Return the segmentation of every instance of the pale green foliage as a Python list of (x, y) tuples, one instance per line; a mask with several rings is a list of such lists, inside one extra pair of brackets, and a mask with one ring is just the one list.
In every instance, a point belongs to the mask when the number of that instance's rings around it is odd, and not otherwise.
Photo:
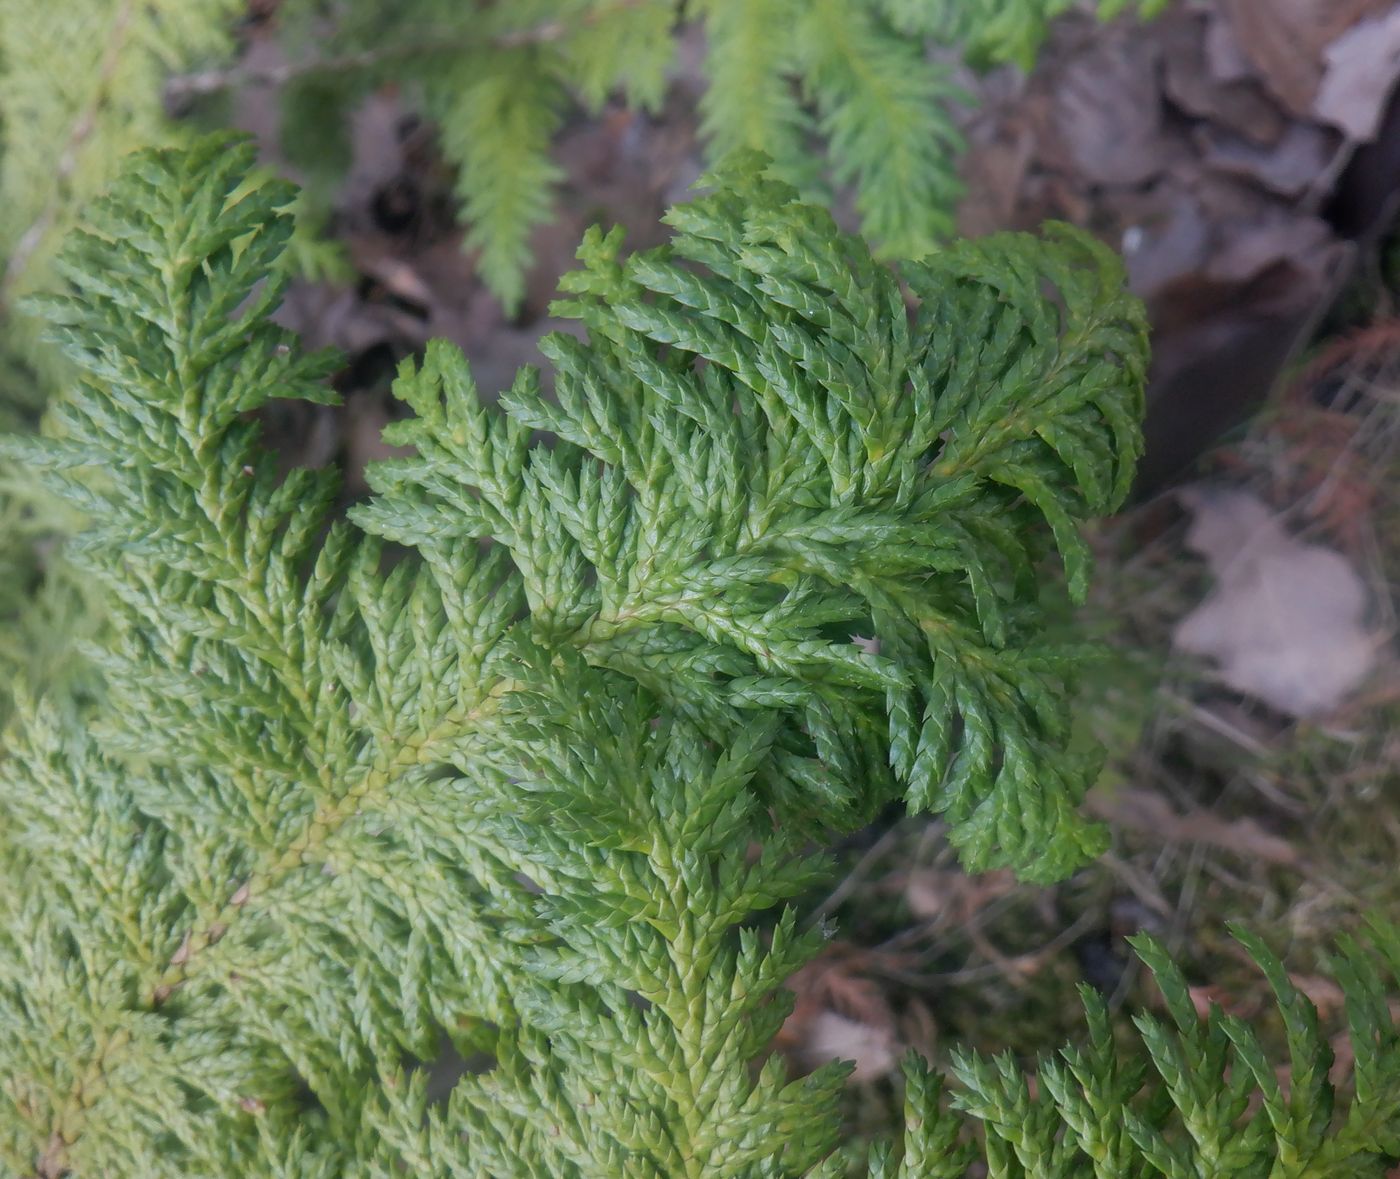
[[(930, 48), (964, 49), (975, 61), (1030, 63), (1052, 17), (1072, 6), (1068, 0), (698, 0), (683, 9), (673, 0), (528, 0), (502, 4), (476, 0), (399, 0), (391, 5), (362, 0), (331, 7), (318, 0), (286, 0), (282, 15), (293, 60), (321, 55), (326, 83), (297, 83), (289, 92), (296, 155), (312, 166), (336, 142), (324, 129), (328, 99), (348, 105), (377, 81), (399, 81), (440, 124), (445, 154), (460, 167), (458, 193), (484, 278), (508, 307), (520, 302), (532, 228), (547, 219), (558, 172), (549, 157), (551, 138), (574, 94), (593, 112), (615, 93), (644, 110), (659, 107), (683, 18), (701, 23), (705, 44), (702, 128), (712, 160), (742, 147), (761, 151), (774, 160), (777, 174), (807, 190), (819, 188), (824, 172), (854, 187), (862, 228), (889, 258), (921, 258), (949, 235), (957, 191), (956, 165), (960, 144), (950, 105), (963, 100), (946, 67), (931, 60)], [(1123, 0), (1103, 0), (1103, 15), (1127, 6)], [(1161, 6), (1158, 0), (1137, 0), (1144, 10)]]
[(429, 108), (442, 129), (441, 138), (445, 153), (460, 164), (457, 189), (469, 228), (464, 245), (478, 250), (481, 276), (508, 306), (516, 306), (523, 295), (523, 276), (530, 257), (529, 236), (535, 226), (549, 219), (553, 185), (562, 175), (549, 156), (552, 137), (559, 123), (562, 94), (537, 48), (483, 52), (459, 64), (462, 70), (429, 91)]
[[(0, 0), (0, 429), (31, 427), (62, 374), (53, 352), (39, 347), (36, 323), (15, 309), (16, 299), (51, 280), (50, 261), (78, 211), (113, 179), (123, 158), (136, 148), (173, 142), (179, 135), (162, 110), (162, 84), (169, 73), (225, 56), (237, 0)], [(57, 550), (35, 548), (54, 534), (54, 510), (17, 471), (0, 467), (0, 623), (0, 717), (7, 716), (17, 681), (35, 688), (80, 673), (71, 645), (97, 624), (83, 588), (67, 575)]]
[[(781, 907), (821, 879), (810, 841), (900, 794), (945, 812), (966, 860), (1051, 877), (1079, 864), (1096, 842), (1073, 812), (1086, 776), (1067, 759), (1064, 679), (1079, 655), (1042, 647), (1035, 564), (1046, 519), (1079, 587), (1086, 560), (1073, 521), (1119, 501), (1132, 468), (1144, 360), (1142, 320), (1111, 257), (1073, 230), (962, 245), (904, 270), (918, 310), (863, 245), (746, 160), (722, 174), (717, 192), (673, 212), (674, 244), (621, 261), (616, 237), (591, 236), (567, 288), (589, 338), (552, 337), (557, 402), (525, 371), (497, 410), (481, 402), (460, 353), (439, 343), (395, 387), (416, 416), (392, 428), (417, 453), (374, 469), (375, 499), (333, 522), (334, 474), (300, 471), (279, 482), (251, 414), (274, 397), (324, 398), (329, 358), (306, 356), (266, 318), (280, 296), (292, 190), (249, 180), (250, 150), (211, 139), (184, 153), (145, 153), (72, 241), (60, 266), (69, 292), (42, 305), (82, 379), (45, 439), (9, 443), (89, 519), (75, 558), (108, 596), (113, 621), (95, 651), (108, 691), (78, 722), (59, 697), (20, 709), (0, 779), (0, 1167), (8, 1176), (178, 1176), (835, 1179), (847, 1169), (837, 1145), (839, 1065), (791, 1082), (776, 1058), (756, 1066), (787, 1009), (781, 984), (821, 943)], [(1176, 1027), (1139, 1024), (1164, 1097), (1143, 1102), (1138, 1066), (1116, 1062), (1101, 1008), (1090, 1002), (1090, 1043), (1043, 1068), (1038, 1102), (1013, 1066), (962, 1057), (950, 1108), (923, 1066), (911, 1065), (903, 1161), (877, 1148), (871, 1174), (954, 1178), (978, 1147), (961, 1129), (980, 1126), (993, 1176), (1375, 1174), (1396, 1136), (1400, 1061), (1379, 975), (1361, 953), (1344, 958), (1360, 1094), (1334, 1134), (1311, 1011), (1267, 953), (1253, 946), (1279, 991), (1296, 1059), (1286, 1094), (1237, 1020), (1200, 1024), (1168, 962), (1148, 946)], [(449, 1045), (472, 1067), (443, 1095), (423, 1068)], [(1233, 1133), (1256, 1084), (1263, 1108)], [(1377, 938), (1394, 969), (1397, 938)]]
[(0, 317), (0, 424), (11, 429), (13, 409), (33, 416), (44, 404), (58, 376), (53, 350), (38, 347), (37, 330), (29, 317), (16, 313), (16, 303), (29, 292), (43, 289), (51, 282), (50, 261), (78, 211), (107, 187), (133, 150), (185, 142), (190, 128), (168, 118), (163, 94), (170, 76), (224, 63), (233, 50), (234, 24), (245, 8), (240, 0), (0, 0)]
[(75, 648), (98, 629), (102, 615), (96, 594), (67, 568), (61, 557), (60, 540), (78, 521), (51, 498), (38, 494), (29, 478), (14, 472), (0, 486), (0, 730), (9, 719), (15, 690), (83, 696), (92, 686)]
[[(1052, 17), (1071, 7), (1070, 0), (702, 0), (683, 10), (675, 0), (396, 0), (392, 5), (370, 0), (283, 0), (276, 17), (293, 73), (285, 94), (284, 147), (319, 181), (337, 177), (347, 161), (346, 124), (353, 105), (379, 83), (392, 82), (439, 123), (445, 155), (459, 167), (457, 194), (484, 280), (509, 308), (521, 301), (533, 229), (548, 218), (560, 171), (550, 157), (552, 141), (574, 98), (594, 113), (615, 95), (645, 111), (661, 106), (684, 17), (704, 26), (706, 88), (701, 125), (713, 160), (740, 146), (760, 150), (776, 160), (778, 174), (817, 191), (825, 173), (854, 186), (863, 228), (889, 257), (920, 257), (946, 237), (951, 227), (959, 143), (950, 108), (962, 98), (929, 48), (964, 50), (972, 61), (1030, 63)], [(0, 0), (0, 109), (6, 118), (0, 168), (0, 255), (8, 264), (1, 302), (42, 284), (48, 259), (75, 206), (101, 189), (126, 151), (180, 139), (180, 127), (166, 118), (161, 97), (169, 75), (216, 65), (227, 55), (237, 0)], [(303, 269), (335, 265), (303, 235), (294, 250)], [(1151, 11), (1158, 0), (1101, 0), (1102, 14), (1131, 6)], [(25, 337), (20, 354), (33, 358), (32, 340)]]
[[(0, 114), (0, 263), (4, 268), (0, 300), (9, 312), (14, 298), (43, 284), (51, 256), (72, 222), (73, 213), (112, 181), (121, 159), (134, 149), (171, 142), (179, 134), (162, 109), (163, 84), (170, 73), (223, 57), (228, 53), (230, 24), (239, 5), (233, 0), (68, 0), (40, 4), (32, 0), (0, 0)], [(32, 362), (32, 333), (14, 339), (15, 327), (9, 325), (5, 351), (16, 349), (24, 360)], [(7, 372), (5, 395), (13, 397)]]

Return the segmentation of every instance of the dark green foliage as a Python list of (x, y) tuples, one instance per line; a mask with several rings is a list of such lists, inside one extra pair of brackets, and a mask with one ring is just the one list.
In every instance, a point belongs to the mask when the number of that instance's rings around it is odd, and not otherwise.
[[(1063, 683), (1079, 654), (1038, 643), (1036, 516), (1050, 520), (1078, 593), (1084, 589), (1088, 557), (1073, 522), (1122, 500), (1135, 456), (1145, 355), (1140, 307), (1120, 291), (1116, 260), (1084, 237), (1061, 227), (1048, 242), (1015, 236), (956, 246), (904, 274), (922, 300), (911, 325), (897, 280), (820, 212), (744, 165), (717, 178), (724, 191), (674, 210), (672, 246), (619, 262), (620, 235), (588, 237), (560, 312), (583, 320), (590, 342), (555, 335), (542, 348), (555, 365), (557, 404), (541, 399), (528, 370), (502, 399), (504, 416), (481, 407), (458, 355), (443, 345), (399, 385), (416, 416), (390, 428), (389, 441), (415, 446), (417, 457), (379, 464), (370, 479), (380, 498), (354, 515), (367, 531), (422, 549), (489, 536), (510, 550), (537, 639), (635, 679), (724, 741), (755, 716), (777, 711), (787, 722), (769, 780), (791, 822), (852, 827), (895, 794), (947, 814), (969, 867), (1013, 864), (1029, 878), (1056, 879), (1096, 852), (1098, 836), (1074, 814), (1089, 769), (1067, 761), (1068, 715)], [(560, 446), (531, 446), (529, 429), (549, 430)]]
[[(58, 697), (19, 709), (0, 780), (0, 1166), (6, 1174), (56, 1176), (465, 1176), (831, 1178), (847, 1173), (836, 1118), (839, 1065), (790, 1081), (776, 1057), (757, 1066), (787, 1010), (783, 983), (821, 944), (784, 906), (822, 879), (810, 842), (898, 795), (945, 812), (969, 864), (1005, 863), (1040, 879), (1070, 871), (1096, 844), (1074, 810), (1086, 777), (1066, 756), (1065, 682), (1081, 653), (1045, 647), (1035, 584), (1048, 530), (1081, 590), (1087, 562), (1073, 522), (1119, 501), (1131, 471), (1144, 360), (1142, 321), (1109, 255), (1072, 230), (958, 246), (902, 271), (918, 307), (863, 247), (747, 158), (717, 177), (717, 191), (675, 211), (673, 245), (620, 261), (617, 237), (591, 236), (564, 306), (589, 332), (550, 340), (558, 400), (544, 399), (528, 370), (495, 410), (479, 401), (460, 353), (438, 344), (396, 386), (416, 416), (392, 428), (417, 454), (377, 466), (374, 500), (334, 522), (332, 473), (299, 471), (279, 482), (251, 414), (274, 397), (324, 398), (329, 358), (303, 355), (266, 317), (281, 295), (291, 189), (250, 180), (251, 151), (214, 138), (184, 153), (142, 154), (63, 255), (67, 293), (41, 305), (81, 378), (47, 438), (7, 444), (88, 518), (74, 558), (107, 598), (112, 622), (94, 651), (107, 691), (78, 722)], [(1363, 953), (1346, 954), (1359, 1097), (1335, 1125), (1311, 1010), (1260, 946), (1290, 1032), (1295, 1073), (1285, 1094), (1238, 1021), (1199, 1022), (1165, 956), (1145, 945), (1174, 1025), (1139, 1024), (1161, 1096), (1139, 1097), (1144, 1069), (1116, 1059), (1101, 1008), (1090, 1002), (1090, 1043), (1043, 1069), (1038, 1100), (1012, 1065), (961, 1057), (950, 1110), (924, 1066), (912, 1065), (903, 1158), (877, 1147), (873, 1175), (956, 1177), (983, 1148), (993, 1175), (1369, 1175), (1395, 1145), (1400, 1059), (1379, 973)], [(449, 1049), (471, 1067), (444, 1095), (425, 1067)], [(1398, 938), (1376, 935), (1393, 972)]]

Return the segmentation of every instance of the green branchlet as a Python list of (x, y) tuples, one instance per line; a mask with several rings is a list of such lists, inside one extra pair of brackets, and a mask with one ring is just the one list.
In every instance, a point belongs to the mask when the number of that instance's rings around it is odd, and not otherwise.
[[(235, 4), (228, 0), (67, 0), (60, 4), (38, 4), (25, 0), (0, 0), (0, 311), (0, 430), (33, 429), (48, 399), (64, 380), (61, 359), (40, 344), (40, 323), (16, 310), (21, 297), (52, 282), (51, 262), (80, 208), (106, 188), (131, 150), (179, 141), (181, 133), (162, 108), (161, 89), (166, 74), (226, 54)], [(8, 718), (18, 684), (39, 687), (83, 677), (82, 661), (71, 651), (76, 641), (101, 624), (85, 587), (69, 576), (53, 543), (56, 509), (17, 468), (0, 466), (0, 718)]]
[[(1075, 523), (1122, 500), (1135, 456), (1145, 355), (1143, 321), (1111, 255), (1072, 229), (958, 245), (894, 274), (749, 157), (713, 177), (715, 191), (673, 211), (670, 246), (624, 258), (617, 236), (590, 235), (559, 310), (580, 319), (588, 337), (552, 336), (553, 397), (526, 370), (494, 408), (478, 397), (461, 354), (439, 343), (395, 385), (414, 416), (390, 428), (414, 453), (373, 469), (374, 498), (334, 521), (332, 473), (275, 474), (252, 414), (274, 397), (325, 399), (330, 358), (305, 355), (273, 324), (293, 191), (249, 178), (251, 150), (217, 139), (138, 158), (63, 254), (67, 293), (41, 305), (81, 378), (46, 438), (7, 444), (88, 518), (73, 557), (110, 602), (111, 625), (93, 653), (107, 686), (79, 723), (55, 701), (24, 704), (7, 737), (0, 796), (0, 1168), (19, 1175), (645, 1177), (837, 1179), (852, 1153), (838, 1148), (840, 1065), (794, 1080), (767, 1050), (789, 1007), (783, 983), (821, 944), (790, 907), (822, 878), (811, 844), (897, 798), (944, 815), (965, 862), (1054, 879), (1094, 854), (1100, 835), (1075, 812), (1089, 773), (1068, 755), (1067, 687), (1084, 653), (1046, 644), (1037, 569), (1054, 542), (1080, 594), (1089, 562)], [(1140, 1019), (1140, 1048), (1115, 1046), (1101, 1002), (1088, 997), (1089, 1040), (1042, 1067), (1035, 1090), (1012, 1061), (959, 1056), (949, 1097), (923, 1064), (909, 1065), (906, 1140), (873, 1151), (871, 1175), (954, 1179), (979, 1152), (998, 1177), (1376, 1174), (1400, 1143), (1400, 1053), (1374, 956), (1344, 948), (1357, 1094), (1336, 1114), (1315, 1015), (1262, 945), (1247, 943), (1275, 986), (1294, 1055), (1288, 1084), (1278, 1081), (1247, 1027), (1217, 1013), (1203, 1023), (1165, 954), (1145, 942), (1170, 1020)], [(1400, 935), (1380, 929), (1374, 941), (1394, 974)], [(455, 1058), (464, 1075), (444, 1087), (428, 1066)]]

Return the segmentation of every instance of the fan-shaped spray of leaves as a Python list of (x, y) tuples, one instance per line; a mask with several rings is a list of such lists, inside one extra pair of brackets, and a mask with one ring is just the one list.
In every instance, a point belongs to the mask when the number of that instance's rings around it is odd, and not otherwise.
[[(25, 703), (0, 770), (0, 1154), (7, 1171), (41, 1176), (346, 1175), (828, 1177), (844, 1173), (835, 1114), (840, 1068), (791, 1081), (776, 1059), (754, 1068), (787, 1009), (781, 984), (820, 944), (784, 906), (822, 878), (810, 841), (898, 795), (943, 811), (969, 864), (1007, 863), (1039, 879), (1069, 871), (1095, 844), (1073, 809), (1086, 777), (1067, 757), (1063, 683), (1079, 654), (1045, 645), (1035, 585), (1051, 536), (1079, 589), (1088, 563), (1073, 522), (1121, 498), (1134, 456), (1143, 362), (1141, 317), (1106, 253), (1072, 230), (958, 246), (896, 277), (749, 159), (718, 175), (716, 192), (674, 212), (672, 245), (623, 260), (616, 237), (591, 236), (562, 310), (581, 318), (589, 337), (554, 336), (555, 399), (526, 371), (495, 409), (478, 398), (461, 354), (437, 344), (396, 385), (415, 416), (392, 428), (416, 453), (375, 469), (376, 498), (334, 523), (330, 473), (275, 474), (250, 413), (276, 396), (325, 397), (326, 357), (306, 356), (266, 318), (278, 300), (291, 190), (248, 180), (252, 152), (214, 139), (184, 153), (142, 155), (64, 254), (69, 291), (43, 307), (81, 376), (47, 440), (9, 443), (89, 518), (76, 558), (109, 599), (113, 623), (95, 653), (108, 688), (80, 727), (58, 706)], [(1255, 945), (1280, 994), (1296, 1069), (1286, 1095), (1237, 1021), (1198, 1025), (1167, 962), (1149, 947), (1175, 1026), (1140, 1025), (1165, 1098), (1139, 1103), (1139, 1072), (1112, 1059), (1101, 1012), (1091, 1005), (1089, 1046), (1046, 1068), (1039, 1100), (1010, 1065), (962, 1058), (952, 1114), (926, 1072), (913, 1068), (902, 1176), (961, 1174), (963, 1116), (981, 1125), (992, 1174), (1205, 1175), (1222, 1160), (1258, 1173), (1352, 1175), (1394, 1145), (1397, 1054), (1376, 968), (1350, 952), (1340, 968), (1353, 999), (1359, 1096), (1339, 1128), (1326, 1120), (1325, 1058), (1307, 1007)], [(473, 1067), (443, 1094), (423, 1066), (448, 1049)], [(1254, 1083), (1263, 1102), (1244, 1134), (1230, 1134)]]

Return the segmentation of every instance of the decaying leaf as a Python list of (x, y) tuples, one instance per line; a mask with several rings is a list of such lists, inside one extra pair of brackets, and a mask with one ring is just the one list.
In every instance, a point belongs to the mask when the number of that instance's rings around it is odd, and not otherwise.
[(1294, 114), (1305, 118), (1309, 113), (1323, 75), (1322, 50), (1361, 17), (1384, 6), (1384, 0), (1223, 0), (1222, 8), (1231, 21), (1240, 46), (1272, 93)]
[[(1261, 145), (1276, 143), (1289, 124), (1285, 116), (1254, 76), (1246, 58), (1218, 63), (1211, 51), (1211, 32), (1206, 22), (1212, 18), (1206, 14), (1184, 14), (1180, 19), (1165, 21), (1161, 31), (1165, 50), (1164, 93), (1170, 102), (1193, 117), (1221, 127)], [(1228, 36), (1230, 27), (1217, 13), (1211, 15)], [(1221, 41), (1221, 50), (1234, 45), (1233, 41)]]
[(1105, 37), (1068, 62), (1058, 79), (1054, 96), (1054, 112), (1058, 131), (1079, 173), (1092, 183), (1135, 184), (1153, 177), (1163, 168), (1162, 117), (1161, 95), (1157, 80), (1159, 52), (1155, 44), (1145, 39), (1123, 36), (1115, 40)]
[(1324, 175), (1340, 147), (1339, 136), (1320, 127), (1302, 123), (1291, 124), (1272, 143), (1262, 144), (1227, 130), (1208, 125), (1202, 127), (1197, 134), (1205, 165), (1226, 174), (1243, 176), (1282, 196), (1302, 195)]
[(829, 943), (822, 953), (790, 979), (787, 985), (797, 996), (792, 1011), (777, 1035), (775, 1045), (804, 1069), (814, 1069), (835, 1059), (855, 1062), (854, 1076), (861, 1081), (873, 1081), (893, 1070), (903, 1046), (897, 1033), (895, 1015), (879, 983), (870, 974), (876, 952), (839, 941)]
[(1173, 640), (1179, 649), (1218, 661), (1222, 680), (1236, 690), (1259, 699), (1282, 712), (1299, 717), (1318, 715), (1334, 708), (1363, 681), (1375, 663), (1377, 643), (1364, 624), (1368, 596), (1360, 576), (1338, 552), (1292, 538), (1276, 515), (1254, 494), (1239, 490), (1199, 486), (1183, 490), (1181, 500), (1194, 516), (1186, 545), (1206, 558), (1218, 582), (1208, 598), (1178, 624)]
[(808, 1026), (800, 1054), (808, 1067), (817, 1067), (832, 1060), (848, 1060), (854, 1062), (853, 1076), (863, 1081), (871, 1081), (890, 1073), (898, 1058), (899, 1052), (892, 1028), (859, 1022), (829, 1009), (817, 1013)]
[(1341, 129), (1350, 139), (1364, 141), (1376, 136), (1386, 104), (1400, 77), (1400, 7), (1388, 14), (1361, 22), (1336, 39), (1324, 52), (1326, 69), (1313, 103), (1313, 112), (1320, 119)]

